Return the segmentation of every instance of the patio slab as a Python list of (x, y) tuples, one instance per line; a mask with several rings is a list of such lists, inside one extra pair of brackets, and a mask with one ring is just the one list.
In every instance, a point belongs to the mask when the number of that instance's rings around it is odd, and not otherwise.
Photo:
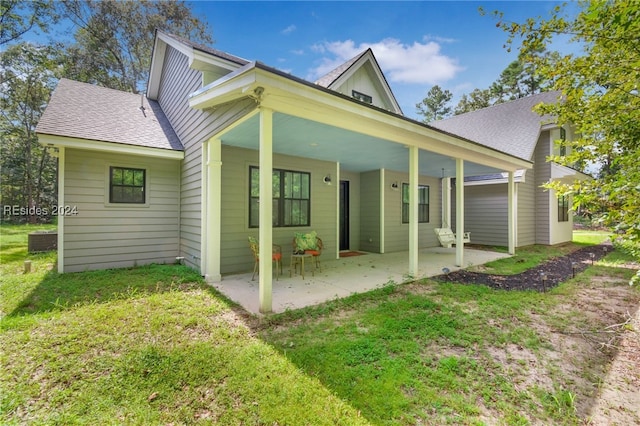
[[(407, 276), (408, 264), (408, 252), (403, 252), (384, 254), (367, 253), (363, 255), (330, 260), (325, 254), (322, 258), (322, 272), (316, 270), (312, 276), (312, 268), (308, 263), (304, 279), (298, 274), (291, 277), (288, 264), (284, 265), (283, 276), (273, 280), (272, 289), (272, 308), (275, 313), (316, 305), (338, 298), (346, 297), (352, 294), (366, 292), (391, 284), (398, 284), (422, 278), (440, 275), (445, 267), (452, 271), (462, 269), (455, 266), (455, 248), (436, 248), (420, 249), (419, 258), (418, 273), (416, 277)], [(251, 313), (259, 314), (259, 284), (257, 275), (255, 281), (251, 280), (252, 273), (224, 275), (221, 282), (213, 284), (213, 287)], [(491, 261), (511, 256), (504, 253), (473, 249), (464, 249), (465, 267), (487, 263)]]

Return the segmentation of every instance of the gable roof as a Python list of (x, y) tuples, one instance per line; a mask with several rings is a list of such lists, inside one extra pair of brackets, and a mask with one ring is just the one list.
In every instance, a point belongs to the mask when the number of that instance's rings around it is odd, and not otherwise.
[(51, 135), (96, 141), (117, 143), (142, 147), (181, 151), (184, 149), (180, 141), (157, 102), (150, 100), (139, 95), (66, 79), (61, 79), (52, 95), (48, 105), (37, 126), (36, 133), (44, 135)]
[(385, 94), (390, 104), (393, 106), (394, 112), (402, 115), (402, 111), (375, 57), (371, 48), (368, 48), (360, 54), (340, 65), (317, 80), (315, 84), (325, 88), (335, 90), (359, 70), (363, 67), (368, 64), (376, 77), (372, 82), (381, 89), (381, 92)]
[(542, 125), (552, 123), (552, 117), (539, 115), (533, 111), (534, 106), (543, 103), (548, 104), (557, 103), (560, 98), (560, 92), (554, 91), (538, 94), (445, 119), (429, 123), (432, 126), (445, 131), (477, 142), (484, 145), (526, 160), (532, 159)]

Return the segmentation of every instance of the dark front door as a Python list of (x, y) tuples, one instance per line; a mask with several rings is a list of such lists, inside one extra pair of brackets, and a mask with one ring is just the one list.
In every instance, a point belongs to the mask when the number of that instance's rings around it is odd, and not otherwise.
[(341, 250), (349, 250), (349, 181), (340, 181), (340, 201), (339, 205), (340, 213), (340, 221), (339, 225), (340, 227), (339, 231), (340, 235), (339, 248)]

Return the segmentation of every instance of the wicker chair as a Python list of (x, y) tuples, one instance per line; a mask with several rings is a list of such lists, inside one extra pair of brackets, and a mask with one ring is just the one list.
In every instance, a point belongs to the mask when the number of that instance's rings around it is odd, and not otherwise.
[[(272, 246), (272, 260), (275, 266), (276, 280), (282, 272), (282, 253), (281, 246), (274, 244)], [(254, 257), (255, 263), (252, 278), (252, 282), (255, 278), (255, 276), (258, 271), (259, 261), (259, 243), (255, 238), (250, 236), (248, 239), (250, 248)]]

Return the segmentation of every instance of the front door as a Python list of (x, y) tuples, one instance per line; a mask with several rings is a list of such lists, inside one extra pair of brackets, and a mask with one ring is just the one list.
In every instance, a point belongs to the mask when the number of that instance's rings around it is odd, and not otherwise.
[(339, 243), (339, 250), (349, 250), (349, 181), (340, 181), (340, 202), (339, 208), (340, 210), (339, 215), (340, 219), (339, 228), (340, 226), (339, 233), (340, 240)]

